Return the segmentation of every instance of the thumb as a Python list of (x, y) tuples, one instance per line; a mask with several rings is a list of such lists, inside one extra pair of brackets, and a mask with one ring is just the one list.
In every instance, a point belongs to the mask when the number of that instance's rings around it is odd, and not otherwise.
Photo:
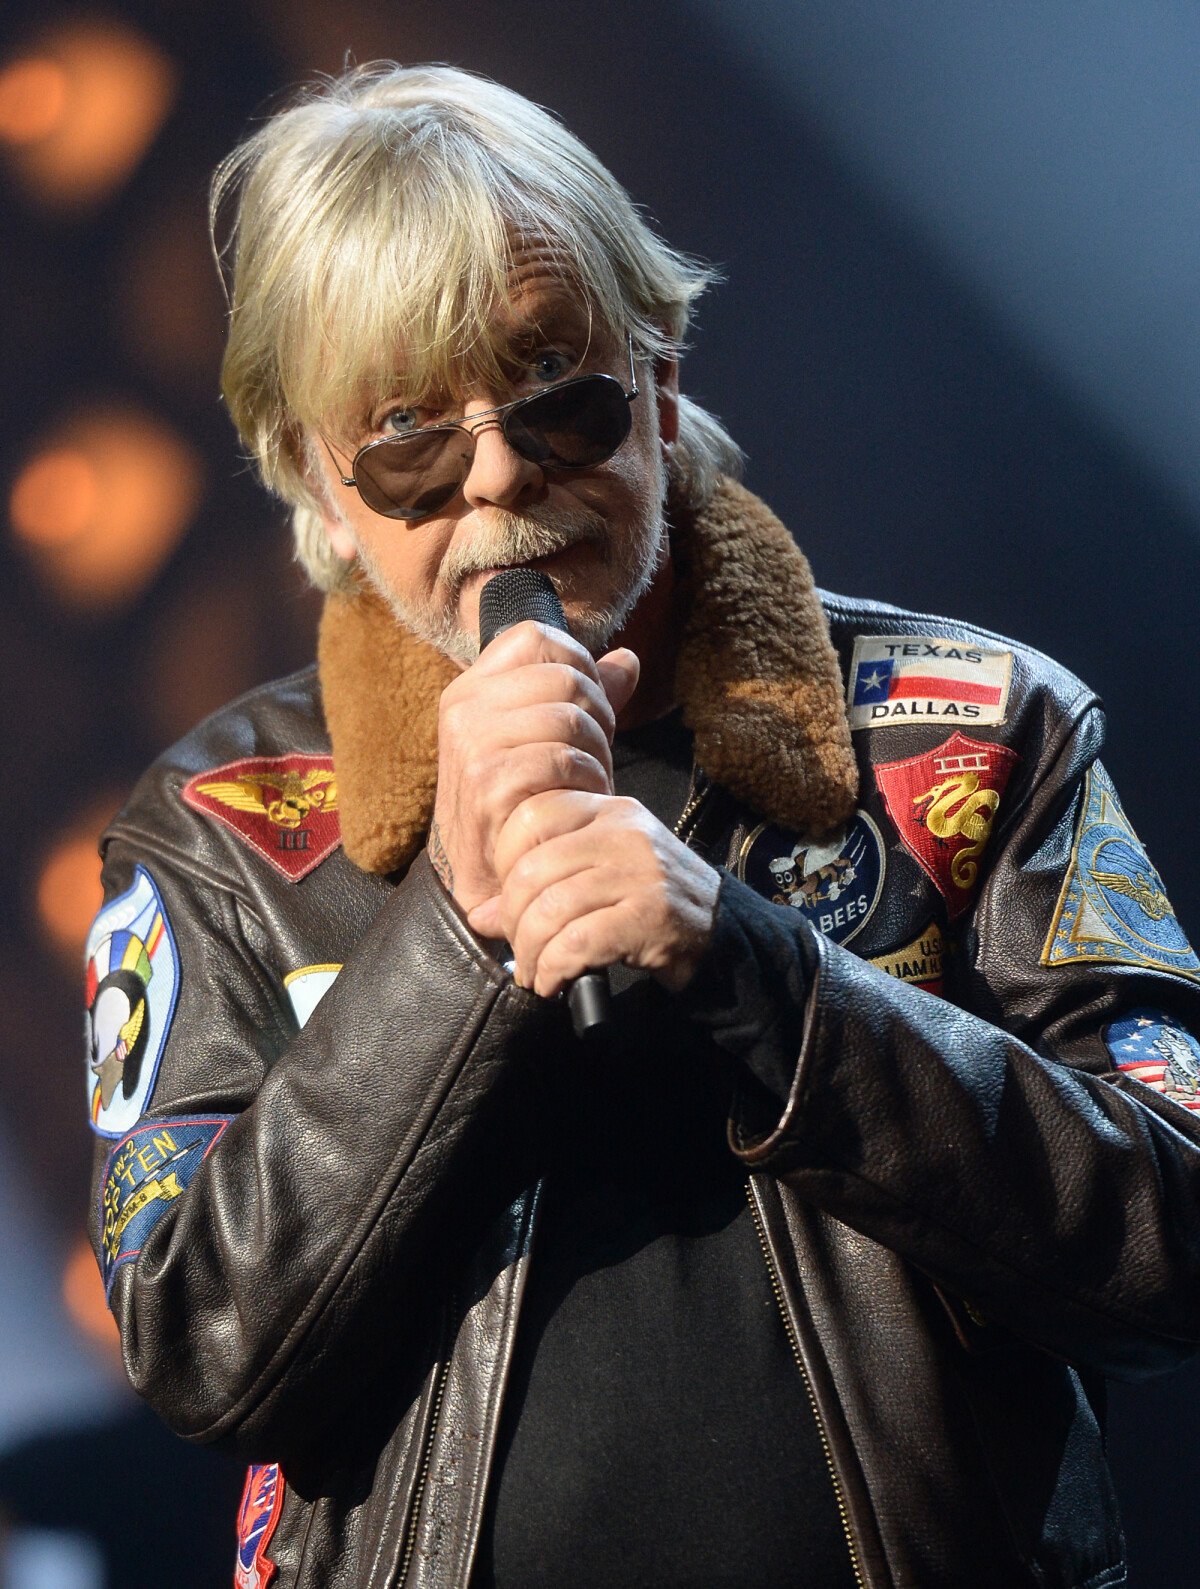
[(596, 666), (602, 684), (614, 712), (618, 717), (635, 693), (640, 677), (640, 662), (635, 653), (627, 648), (623, 647), (612, 651), (598, 659)]

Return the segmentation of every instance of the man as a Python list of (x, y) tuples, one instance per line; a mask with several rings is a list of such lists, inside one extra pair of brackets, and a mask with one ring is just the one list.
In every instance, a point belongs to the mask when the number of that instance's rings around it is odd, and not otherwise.
[[(815, 594), (807, 565), (782, 525), (735, 480), (738, 452), (717, 423), (678, 393), (676, 358), (704, 274), (651, 233), (609, 173), (552, 119), (508, 91), (454, 70), (376, 67), (327, 85), (269, 121), (218, 174), (217, 205), (237, 192), (225, 398), (269, 485), (292, 505), (300, 559), (328, 596), (317, 667), (252, 693), (202, 725), (149, 772), (104, 840), (107, 901), (89, 938), (90, 1104), (97, 1133), (95, 1239), (133, 1383), (182, 1435), (239, 1449), (251, 1464), (239, 1519), (237, 1584), (1116, 1586), (1126, 1575), (1097, 1417), (1104, 1373), (1143, 1374), (1178, 1363), (1197, 1342), (1200, 1151), (1197, 1076), (1200, 966), (1097, 758), (1103, 727), (1094, 696), (1041, 656), (954, 622)], [(480, 590), (495, 571), (519, 564), (545, 571), (572, 632), (520, 622), (477, 653)], [(573, 978), (607, 965), (614, 989), (609, 1023), (580, 1042), (558, 996)]]

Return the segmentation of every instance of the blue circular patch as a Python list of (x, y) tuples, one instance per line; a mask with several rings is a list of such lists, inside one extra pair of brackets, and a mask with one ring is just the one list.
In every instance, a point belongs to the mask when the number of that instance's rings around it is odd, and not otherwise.
[(847, 943), (860, 932), (875, 911), (882, 893), (886, 862), (883, 840), (877, 825), (865, 811), (859, 811), (845, 829), (819, 841), (765, 822), (752, 830), (743, 844), (737, 863), (737, 876), (770, 901), (797, 910), (816, 928), (836, 943)]
[(1188, 950), (1188, 942), (1174, 914), (1159, 877), (1144, 850), (1126, 831), (1108, 824), (1096, 824), (1085, 833), (1085, 853), (1079, 859), (1096, 888), (1094, 896), (1114, 932), (1132, 948), (1149, 948), (1166, 954)]

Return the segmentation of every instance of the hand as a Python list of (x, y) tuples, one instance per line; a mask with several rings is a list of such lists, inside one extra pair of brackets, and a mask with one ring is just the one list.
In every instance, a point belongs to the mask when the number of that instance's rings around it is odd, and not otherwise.
[(546, 792), (529, 797), (514, 808), (497, 839), (493, 863), (502, 883), (498, 893), (470, 911), (467, 924), (483, 937), (503, 937), (513, 947), (517, 982), (547, 998), (587, 970), (618, 962), (651, 971), (666, 988), (677, 992), (691, 980), (711, 934), (720, 880), (716, 873), (635, 800), (583, 792)]
[(573, 790), (608, 796), (612, 789), (611, 741), (616, 717), (636, 689), (640, 668), (633, 652), (621, 648), (596, 661), (571, 635), (527, 621), (504, 631), (442, 694), (439, 713), (437, 790), (429, 843), (430, 858), (444, 885), (466, 912), (498, 892), (501, 880), (493, 861), (497, 838), (515, 809), (523, 802), (547, 791)]

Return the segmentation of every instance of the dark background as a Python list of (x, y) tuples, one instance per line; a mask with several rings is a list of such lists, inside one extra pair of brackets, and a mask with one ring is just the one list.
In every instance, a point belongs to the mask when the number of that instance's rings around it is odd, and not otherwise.
[[(89, 199), (39, 188), (28, 132), (7, 135), (0, 74), (0, 292), (4, 298), (0, 471), (5, 503), (47, 448), (69, 446), (100, 413), (152, 428), (142, 446), (185, 481), (157, 554), (139, 559), (102, 525), (83, 530), (112, 585), (104, 602), (72, 586), (67, 532), (31, 537), (10, 507), (0, 545), (6, 862), (0, 948), (7, 1048), (0, 1064), (0, 1445), (81, 1418), (126, 1417), (78, 1256), (89, 1160), (79, 1056), (78, 958), (96, 884), (89, 849), (104, 816), (155, 752), (232, 694), (310, 658), (317, 606), (291, 564), (282, 513), (254, 486), (216, 396), (223, 312), (204, 232), (210, 169), (285, 87), (350, 59), (446, 60), (488, 73), (554, 109), (607, 162), (673, 243), (719, 264), (728, 279), (702, 305), (682, 385), (721, 416), (749, 454), (748, 480), (796, 532), (823, 585), (968, 618), (1048, 650), (1101, 691), (1111, 714), (1110, 768), (1185, 925), (1200, 932), (1194, 632), (1200, 556), (1200, 493), (1188, 444), (1197, 393), (1165, 378), (1195, 360), (1196, 326), (1173, 293), (1186, 174), (1197, 171), (1196, 124), (1137, 78), (1147, 68), (1122, 31), (1139, 15), (1152, 59), (1177, 61), (1192, 84), (1200, 58), (1195, 25), (1174, 5), (1101, 5), (1071, 26), (1053, 4), (990, 67), (988, 115), (978, 114), (963, 26), (986, 24), (992, 7), (946, 1), (940, 33), (919, 4), (905, 48), (881, 52), (869, 1), (763, 7), (746, 23), (706, 0), (620, 0), (455, 7), (325, 0), (150, 0), (92, 8), (10, 0), (0, 21), (0, 72), (100, 23), (170, 82), (162, 112), (123, 177)], [(1183, 1586), (1200, 1536), (1187, 1482), (1200, 1456), (1200, 1374), (1188, 1369), (1168, 1380), (1113, 1392), (1112, 1443), (1138, 1585)], [(1156, 153), (1141, 179), (1127, 168), (1133, 125)], [(1165, 263), (1156, 297), (1153, 269), (1119, 270), (1127, 252)], [(1046, 62), (1062, 61), (1073, 91), (1058, 103)], [(1090, 97), (1073, 62), (1104, 64)], [(1069, 272), (1027, 242), (1056, 240)], [(918, 44), (936, 54), (918, 74), (910, 56)], [(943, 164), (892, 158), (932, 148)], [(1071, 147), (1078, 180), (1052, 163)], [(1157, 319), (1145, 326), (1147, 271)]]

